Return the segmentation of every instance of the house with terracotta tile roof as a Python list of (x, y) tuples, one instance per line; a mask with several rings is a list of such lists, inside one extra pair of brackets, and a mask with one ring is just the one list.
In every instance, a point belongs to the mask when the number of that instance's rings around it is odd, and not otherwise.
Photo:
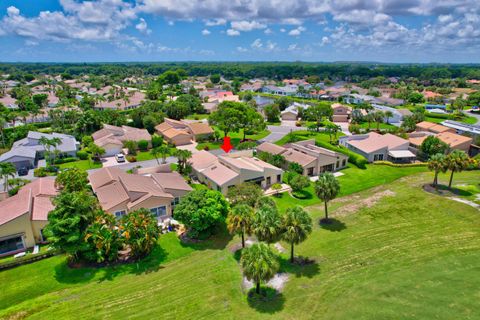
[(159, 135), (163, 136), (167, 142), (177, 146), (189, 144), (193, 141), (201, 141), (206, 140), (213, 136), (214, 131), (207, 123), (199, 122), (180, 121), (172, 119), (165, 118), (163, 123), (160, 124), (155, 127), (156, 131)]
[(339, 103), (335, 103), (331, 105), (333, 110), (332, 121), (335, 122), (349, 122), (350, 117), (351, 113), (351, 107), (346, 106)]
[(175, 206), (185, 194), (193, 190), (185, 181), (181, 175), (176, 172), (168, 172), (154, 173), (149, 175), (129, 174), (119, 168), (111, 167), (107, 167), (90, 173), (88, 178), (94, 192), (98, 199), (103, 210), (114, 215), (119, 218), (128, 213), (142, 208), (150, 210), (157, 218), (160, 222), (172, 216), (172, 212)]
[(424, 121), (417, 124), (416, 131), (409, 134), (409, 141), (411, 149), (416, 153), (425, 139), (429, 136), (434, 136), (449, 145), (450, 149), (462, 150), (468, 153), (473, 142), (473, 138), (457, 134), (454, 128), (447, 127), (439, 124)]
[(96, 145), (105, 149), (105, 156), (112, 156), (122, 152), (124, 141), (133, 141), (138, 142), (144, 140), (151, 142), (151, 136), (146, 129), (141, 129), (128, 126), (121, 126), (121, 127), (105, 124), (104, 124), (103, 128), (99, 130), (92, 134), (92, 138), (93, 138)]
[(0, 202), (0, 256), (16, 254), (41, 243), (45, 242), (42, 231), (48, 222), (48, 213), (55, 208), (51, 199), (59, 193), (55, 186), (55, 179), (52, 177), (44, 177), (36, 180), (22, 187), (16, 195), (8, 198)]
[(287, 163), (287, 168), (289, 163), (297, 163), (301, 165), (303, 169), (303, 175), (310, 176), (316, 176), (324, 172), (333, 172), (345, 168), (348, 162), (348, 156), (340, 153), (316, 146), (314, 140), (306, 140), (288, 144), (283, 147), (267, 142), (261, 144), (256, 148), (257, 152), (264, 152), (276, 155), (282, 155), (285, 159)]
[(281, 183), (282, 180), (283, 170), (261, 160), (253, 156), (252, 151), (243, 151), (216, 156), (209, 152), (203, 150), (192, 155), (189, 161), (192, 167), (193, 175), (201, 182), (205, 184), (210, 188), (226, 194), (229, 188), (238, 184), (245, 182), (250, 182), (255, 183), (263, 188), (267, 188), (276, 183)]
[(375, 132), (371, 132), (367, 134), (347, 136), (340, 137), (339, 142), (342, 145), (355, 152), (364, 156), (369, 162), (386, 160), (394, 162), (409, 162), (414, 160), (416, 156), (409, 149), (409, 141), (392, 134), (379, 134)]

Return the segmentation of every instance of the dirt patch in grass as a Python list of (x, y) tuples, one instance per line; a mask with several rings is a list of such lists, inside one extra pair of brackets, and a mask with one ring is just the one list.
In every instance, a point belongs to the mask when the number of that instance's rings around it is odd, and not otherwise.
[[(276, 289), (279, 292), (281, 292), (289, 278), (289, 273), (285, 273), (281, 272), (283, 273), (277, 273), (271, 280), (266, 283), (266, 286)], [(247, 277), (243, 277), (242, 286), (247, 292), (249, 290), (254, 287), (254, 283), (246, 278)]]
[(379, 201), (384, 197), (391, 197), (396, 195), (396, 193), (390, 190), (385, 190), (383, 191), (377, 192), (370, 196), (366, 198), (362, 199), (358, 199), (358, 195), (353, 203), (341, 207), (340, 210), (336, 210), (335, 216), (344, 216), (358, 211), (363, 208), (369, 208), (374, 206)]

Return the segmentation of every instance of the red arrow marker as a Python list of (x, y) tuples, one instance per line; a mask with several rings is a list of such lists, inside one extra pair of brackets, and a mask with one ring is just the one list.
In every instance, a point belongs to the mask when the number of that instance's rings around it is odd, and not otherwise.
[(230, 141), (230, 137), (226, 136), (227, 137), (224, 137), (222, 146), (220, 147), (227, 153), (233, 148)]

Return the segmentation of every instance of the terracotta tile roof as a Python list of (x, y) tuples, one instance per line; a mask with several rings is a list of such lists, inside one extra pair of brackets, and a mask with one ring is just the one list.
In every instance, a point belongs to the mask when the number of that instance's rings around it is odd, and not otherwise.
[(188, 185), (183, 177), (177, 172), (164, 172), (160, 173), (155, 173), (150, 176), (164, 189), (172, 189), (177, 190), (192, 191), (193, 189)]
[(203, 150), (193, 154), (189, 161), (193, 167), (200, 169), (201, 169), (205, 168), (214, 163), (218, 160), (216, 156), (208, 152), (208, 151)]
[(17, 194), (0, 202), (0, 226), (23, 215), (29, 213), (32, 209), (32, 220), (45, 220), (48, 214), (53, 208), (50, 198), (58, 194), (58, 191), (55, 187), (55, 180), (51, 177), (43, 177), (45, 178), (40, 178), (22, 187)]
[(200, 122), (197, 122), (193, 123), (187, 124), (190, 129), (194, 135), (210, 134), (214, 133), (214, 131), (208, 124)]
[(108, 210), (126, 201), (130, 201), (130, 198), (126, 191), (123, 187), (121, 183), (117, 181), (99, 188), (95, 192), (101, 206), (104, 210)]
[(269, 142), (265, 142), (261, 144), (256, 148), (256, 150), (261, 152), (265, 152), (276, 155), (280, 154), (286, 151), (286, 149), (280, 146), (273, 144)]
[(287, 162), (295, 162), (299, 164), (304, 167), (310, 164), (316, 160), (316, 158), (312, 156), (302, 153), (292, 149), (288, 149), (285, 153), (282, 154)]
[(383, 148), (393, 149), (398, 147), (409, 141), (406, 140), (391, 134), (382, 135), (374, 132), (370, 132), (367, 136), (369, 136), (365, 139), (357, 140), (349, 140), (348, 142), (349, 144), (366, 153), (370, 153)]
[(451, 148), (455, 148), (460, 145), (468, 143), (471, 144), (474, 140), (470, 137), (463, 136), (455, 133), (449, 132), (442, 132), (436, 135), (442, 141), (448, 144)]
[(107, 167), (94, 171), (89, 174), (88, 179), (94, 191), (99, 188), (115, 181), (118, 181), (120, 175), (125, 174), (123, 170), (113, 167)]

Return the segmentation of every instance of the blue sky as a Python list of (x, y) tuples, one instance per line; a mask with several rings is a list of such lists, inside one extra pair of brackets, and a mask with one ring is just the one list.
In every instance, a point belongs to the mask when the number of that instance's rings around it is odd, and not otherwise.
[(480, 62), (480, 0), (298, 0), (294, 1), (272, 0), (96, 0), (89, 1), (69, 0), (1, 0), (0, 5), (0, 61), (92, 62), (115, 61), (180, 61), (184, 60), (207, 61), (298, 61), (369, 61), (392, 62)]

